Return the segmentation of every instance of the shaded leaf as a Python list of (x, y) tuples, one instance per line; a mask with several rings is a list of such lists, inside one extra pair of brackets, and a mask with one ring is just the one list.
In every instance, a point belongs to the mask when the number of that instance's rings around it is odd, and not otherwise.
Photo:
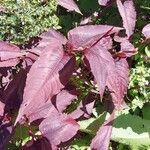
[(28, 142), (29, 143), (25, 143), (27, 144), (20, 149), (21, 150), (52, 150), (51, 146), (47, 139), (45, 138), (42, 138), (38, 139), (34, 141), (33, 140)]
[(22, 69), (21, 69), (18, 74), (15, 75), (12, 81), (8, 84), (7, 88), (3, 91), (3, 100), (4, 100), (6, 105), (5, 107), (5, 111), (8, 112), (11, 110), (12, 111), (14, 109), (18, 109), (23, 99), (23, 92), (25, 85), (26, 78), (27, 72), (26, 70)]
[[(75, 91), (70, 91), (62, 90), (61, 92), (56, 95), (56, 97), (54, 97), (54, 101), (52, 97), (52, 101), (50, 100), (43, 104), (39, 107), (35, 109), (32, 112), (28, 117), (29, 121), (31, 122), (37, 120), (37, 119), (46, 118), (49, 116), (56, 114), (59, 112), (63, 112), (66, 108), (71, 102), (72, 100), (76, 98), (76, 93), (73, 92)], [(53, 104), (54, 102), (55, 104), (55, 105)], [(72, 92), (74, 93), (71, 93)]]
[(6, 146), (8, 143), (10, 139), (12, 132), (13, 128), (12, 130), (12, 125), (10, 121), (7, 117), (6, 115), (3, 119), (3, 117), (1, 118), (0, 119), (0, 149), (2, 150), (6, 148)]

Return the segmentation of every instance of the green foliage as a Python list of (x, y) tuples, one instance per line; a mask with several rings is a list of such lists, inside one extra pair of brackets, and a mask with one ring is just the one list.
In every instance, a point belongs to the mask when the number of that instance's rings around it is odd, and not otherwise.
[(56, 0), (49, 0), (45, 3), (43, 3), (39, 0), (17, 0), (19, 1), (13, 0), (3, 0), (5, 1), (0, 1), (0, 5), (4, 7), (5, 11), (0, 13), (0, 28), (1, 32), (0, 35), (0, 39), (7, 40), (8, 40), (14, 43), (21, 44), (29, 40), (29, 38), (37, 36), (40, 33), (46, 30), (50, 27), (58, 28), (58, 21), (59, 21), (56, 15), (56, 11), (57, 5)]
[(138, 107), (142, 108), (143, 104), (149, 101), (150, 99), (150, 88), (149, 86), (150, 82), (149, 84), (150, 78), (150, 67), (149, 69), (147, 62), (146, 64), (143, 57), (145, 57), (141, 55), (140, 61), (136, 64), (135, 68), (132, 68), (131, 71), (130, 79), (129, 90), (130, 88), (129, 92), (131, 97), (129, 98), (132, 99), (132, 108), (134, 108), (134, 110), (137, 106)]
[[(150, 148), (150, 139), (149, 135), (150, 131), (149, 123), (150, 125), (150, 120), (146, 120), (146, 118), (142, 119), (141, 117), (134, 115), (132, 115), (128, 112), (130, 111), (125, 110), (124, 112), (118, 113), (118, 117), (115, 120), (112, 133), (111, 140), (120, 143), (124, 144), (122, 145), (118, 145), (117, 148), (117, 149), (122, 150), (124, 150), (125, 146), (122, 146), (124, 145), (128, 145), (128, 148), (132, 150), (148, 150), (146, 149)], [(94, 134), (95, 136), (96, 132), (104, 121), (107, 116), (108, 115), (102, 114), (96, 118), (91, 118), (87, 120), (79, 122), (81, 130), (81, 131), (89, 134), (93, 136)]]

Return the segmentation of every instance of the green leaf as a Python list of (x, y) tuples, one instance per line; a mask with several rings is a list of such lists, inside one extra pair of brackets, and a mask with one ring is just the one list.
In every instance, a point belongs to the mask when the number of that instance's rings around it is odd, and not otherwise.
[(145, 104), (142, 109), (143, 117), (145, 119), (150, 120), (150, 104)]
[(149, 51), (148, 47), (149, 46), (145, 47), (145, 51), (146, 55), (150, 58), (150, 49)]
[(114, 126), (112, 131), (112, 135), (111, 139), (116, 142), (122, 143), (123, 144), (128, 145), (132, 148), (130, 149), (135, 149), (137, 150), (142, 149), (144, 150), (146, 147), (146, 150), (150, 147), (150, 139), (149, 135), (150, 131), (150, 121), (148, 120), (143, 119), (135, 115), (127, 114), (125, 115), (120, 115), (115, 121)]

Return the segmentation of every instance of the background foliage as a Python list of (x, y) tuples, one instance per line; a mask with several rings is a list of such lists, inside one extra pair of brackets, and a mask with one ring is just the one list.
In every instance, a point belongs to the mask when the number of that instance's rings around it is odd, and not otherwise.
[(2, 5), (5, 9), (5, 12), (1, 12), (0, 19), (0, 31), (1, 29), (0, 37), (1, 39), (8, 40), (14, 43), (18, 44), (22, 44), (27, 41), (29, 40), (29, 38), (37, 36), (42, 32), (46, 30), (50, 27), (58, 28), (58, 22), (59, 20), (56, 14), (57, 3), (56, 0), (51, 0), (46, 2), (38, 0), (17, 0), (19, 1), (13, 0), (5, 0), (0, 2), (2, 8)]

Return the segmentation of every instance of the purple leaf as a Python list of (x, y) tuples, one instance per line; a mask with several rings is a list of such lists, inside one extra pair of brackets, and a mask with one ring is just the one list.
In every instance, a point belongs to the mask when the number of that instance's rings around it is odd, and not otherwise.
[(56, 94), (60, 92), (60, 91), (68, 81), (68, 79), (72, 73), (74, 69), (75, 60), (66, 54), (64, 54), (64, 52), (61, 46), (56, 44), (57, 45), (51, 45), (51, 47), (49, 47), (45, 48), (44, 52), (40, 55), (39, 59), (35, 62), (31, 68), (27, 77), (26, 86), (24, 90), (23, 102), (20, 108), (18, 116), (16, 122), (20, 120), (24, 114), (25, 115), (28, 116), (34, 109), (39, 107), (40, 105), (44, 103), (50, 99)]
[(124, 98), (124, 94), (126, 94), (128, 84), (128, 80), (129, 68), (128, 64), (126, 60), (127, 59), (122, 59), (118, 60), (117, 62), (117, 60), (109, 66), (109, 68), (108, 72), (109, 72), (106, 84), (108, 87), (110, 91), (112, 96), (113, 102), (116, 108), (120, 108), (123, 104), (124, 103), (123, 98)]
[(81, 101), (79, 105), (76, 110), (75, 110), (70, 114), (68, 115), (70, 116), (74, 119), (77, 119), (83, 116), (86, 118), (89, 118), (92, 113), (93, 108), (95, 103), (95, 99), (93, 94), (91, 93), (89, 94), (88, 95), (85, 99), (86, 100)]
[(66, 44), (67, 40), (62, 34), (57, 31), (53, 30), (55, 29), (50, 29), (46, 32), (42, 33), (39, 37), (41, 39), (38, 44), (35, 48), (35, 50), (38, 49), (41, 51), (42, 50), (48, 46), (53, 45), (55, 44), (53, 43), (57, 43), (61, 45), (62, 44)]
[(118, 9), (122, 18), (123, 21), (123, 25), (126, 30), (126, 35), (127, 33), (128, 38), (132, 35), (135, 27), (136, 17), (136, 12), (134, 6), (133, 0), (126, 0), (122, 1), (120, 0), (116, 0)]
[(80, 14), (82, 14), (77, 5), (73, 0), (58, 0), (58, 4), (63, 7), (69, 10), (70, 11), (75, 11)]
[(49, 101), (43, 104), (37, 108), (34, 109), (28, 116), (29, 122), (32, 122), (36, 120), (46, 118), (51, 115), (57, 114), (58, 112), (56, 108), (54, 106), (51, 101)]
[(20, 57), (24, 55), (25, 55), (25, 53), (21, 53), (19, 48), (16, 46), (12, 44), (2, 41), (0, 41), (0, 67), (7, 67), (14, 66), (19, 63), (19, 58), (17, 57)]
[(0, 52), (3, 51), (17, 52), (20, 52), (20, 48), (14, 45), (7, 42), (1, 41), (0, 42)]
[(150, 37), (150, 24), (147, 24), (143, 29), (142, 31), (143, 35), (147, 38), (145, 39), (149, 39)]
[(52, 115), (47, 118), (44, 120), (42, 122), (39, 127), (39, 128), (42, 133), (42, 135), (44, 135), (49, 141), (52, 145), (58, 145), (62, 142), (65, 142), (69, 140), (75, 135), (76, 135), (77, 131), (79, 130), (79, 126), (75, 120), (70, 117), (68, 117), (68, 116), (64, 114), (65, 115)]
[(114, 61), (110, 53), (109, 53), (107, 48), (112, 45), (111, 40), (109, 44), (109, 41), (104, 44), (103, 41), (101, 41), (98, 43), (89, 50), (91, 51), (87, 51), (85, 54), (85, 56), (90, 65), (91, 71), (93, 73), (95, 80), (98, 85), (101, 98), (102, 99), (106, 84), (107, 78), (109, 73), (108, 70), (109, 66), (111, 67)]
[(106, 6), (109, 1), (110, 0), (98, 0), (99, 5)]
[(67, 41), (67, 40), (62, 34), (57, 31), (53, 29), (49, 29), (48, 31), (41, 34), (40, 37), (41, 38), (43, 39), (39, 42), (43, 42), (45, 40), (49, 40), (50, 41), (54, 39), (59, 41), (61, 44), (65, 44)]
[(63, 112), (66, 108), (66, 107), (72, 103), (70, 102), (76, 98), (76, 93), (73, 92), (75, 91), (69, 91), (69, 92), (65, 90), (63, 90), (55, 97), (54, 101), (55, 99), (56, 108), (54, 104), (52, 104), (51, 100), (48, 101), (42, 105), (38, 108), (34, 109), (30, 115), (28, 117), (29, 121), (31, 122), (35, 120), (43, 118), (47, 118), (47, 117), (55, 114), (59, 112)]
[(0, 60), (0, 67), (10, 67), (15, 66), (21, 61), (17, 58), (13, 59), (11, 59), (6, 61), (2, 61), (2, 63)]
[(110, 139), (112, 131), (112, 127), (115, 113), (113, 112), (107, 121), (104, 122), (104, 123), (100, 128), (97, 133), (97, 134), (92, 141), (91, 145), (90, 145), (92, 150), (108, 150)]
[(84, 50), (85, 48), (89, 48), (99, 40), (103, 37), (120, 31), (123, 28), (116, 27), (105, 25), (85, 25), (87, 26), (83, 26), (77, 27), (69, 31), (68, 36), (68, 47), (70, 47), (70, 49), (77, 50)]

